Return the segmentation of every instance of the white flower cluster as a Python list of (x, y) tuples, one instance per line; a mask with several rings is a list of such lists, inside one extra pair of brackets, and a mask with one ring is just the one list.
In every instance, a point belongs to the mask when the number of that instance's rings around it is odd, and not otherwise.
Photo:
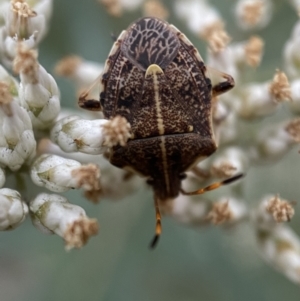
[[(115, 168), (110, 168), (103, 180), (104, 186), (100, 182), (100, 170), (98, 164), (90, 163), (104, 160), (98, 156), (92, 157), (79, 155), (79, 152), (91, 155), (101, 155), (111, 147), (118, 144), (125, 145), (130, 135), (130, 126), (124, 118), (120, 117), (110, 120), (91, 120), (91, 116), (86, 114), (84, 119), (68, 114), (65, 118), (60, 106), (60, 95), (58, 87), (53, 77), (40, 65), (36, 48), (48, 29), (48, 23), (52, 9), (52, 0), (35, 0), (33, 8), (24, 0), (1, 1), (2, 23), (0, 45), (1, 62), (19, 75), (19, 81), (13, 77), (0, 64), (0, 187), (6, 187), (6, 172), (17, 176), (19, 171), (28, 173), (35, 184), (54, 192), (63, 192), (73, 189), (83, 189), (85, 197), (96, 203), (101, 195), (114, 198), (126, 195), (131, 186), (136, 187), (135, 175)], [(96, 220), (88, 218), (83, 209), (70, 203), (64, 198), (55, 194), (40, 194), (28, 203), (24, 202), (27, 196), (8, 188), (2, 188), (0, 194), (0, 230), (7, 230), (15, 228), (25, 219), (29, 207), (34, 224), (45, 232), (57, 234), (65, 240), (67, 249), (80, 247), (85, 244), (90, 236), (97, 233), (98, 225)], [(71, 77), (77, 84), (79, 91), (96, 79), (102, 69), (101, 65), (84, 61), (74, 56), (61, 62), (56, 69), (57, 73)], [(120, 187), (129, 182), (128, 188), (115, 193), (113, 187), (118, 182)], [(67, 154), (71, 152), (76, 155)]]
[(37, 1), (33, 7), (30, 7), (26, 1), (22, 0), (14, 0), (10, 1), (1, 1), (0, 12), (1, 10), (2, 25), (0, 29), (0, 52), (3, 64), (8, 67), (11, 67), (12, 62), (16, 55), (19, 42), (22, 41), (25, 46), (30, 49), (35, 48), (45, 35), (48, 28), (48, 23), (52, 13), (52, 0), (43, 0)]

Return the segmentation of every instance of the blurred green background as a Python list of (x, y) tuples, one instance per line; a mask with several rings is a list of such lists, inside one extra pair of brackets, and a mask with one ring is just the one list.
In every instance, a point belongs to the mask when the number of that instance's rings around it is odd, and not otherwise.
[[(79, 204), (87, 210), (89, 216), (98, 218), (100, 225), (100, 234), (92, 238), (82, 250), (74, 250), (68, 253), (64, 251), (63, 241), (59, 237), (43, 235), (32, 226), (29, 219), (19, 228), (11, 232), (1, 233), (0, 256), (0, 301), (21, 301), (85, 300), (130, 301), (134, 300), (151, 301), (158, 300), (171, 301), (194, 301), (198, 300), (213, 301), (250, 301), (254, 300), (279, 301), (300, 301), (300, 288), (270, 267), (260, 258), (255, 245), (254, 230), (247, 224), (231, 231), (226, 231), (218, 227), (195, 229), (185, 227), (168, 218), (163, 218), (163, 235), (156, 251), (150, 251), (147, 246), (154, 232), (154, 211), (151, 191), (142, 189), (122, 201), (104, 201), (95, 206), (84, 200), (79, 191), (66, 194), (70, 201)], [(142, 14), (138, 11), (126, 14), (120, 19), (111, 18), (96, 0), (55, 0), (54, 7), (49, 34), (42, 43), (39, 50), (41, 63), (52, 75), (55, 63), (64, 56), (70, 54), (77, 54), (89, 60), (104, 62), (112, 44), (110, 33), (118, 33)], [(280, 193), (282, 197), (291, 200), (299, 200), (299, 147), (293, 149), (281, 162), (253, 169), (246, 175), (244, 191), (245, 200), (254, 206), (265, 193)], [(262, 66), (256, 70), (248, 72), (254, 81), (271, 79), (276, 68), (282, 68), (282, 48), (298, 18), (295, 12), (285, 1), (275, 1), (274, 17), (268, 27), (258, 32), (266, 41), (266, 48)], [(245, 40), (250, 34), (239, 31), (233, 19), (233, 0), (210, 1), (218, 7), (227, 23), (227, 31), (237, 41)], [(75, 108), (77, 102), (73, 85), (65, 79), (56, 78), (61, 91), (62, 106)], [(169, 21), (185, 32), (205, 56), (205, 45), (194, 35), (190, 33), (182, 21), (178, 20), (170, 9), (171, 14)], [(296, 216), (291, 225), (300, 235), (300, 220), (296, 209)], [(226, 187), (211, 195), (226, 195)], [(268, 121), (268, 117), (265, 121), (256, 122), (258, 128)], [(172, 8), (172, 1), (164, 1), (168, 8)], [(289, 110), (282, 106), (283, 115)]]

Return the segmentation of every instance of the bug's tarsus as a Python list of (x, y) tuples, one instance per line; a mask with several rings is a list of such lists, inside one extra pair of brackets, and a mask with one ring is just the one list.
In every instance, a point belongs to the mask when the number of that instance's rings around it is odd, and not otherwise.
[(227, 179), (221, 182), (223, 186), (224, 185), (227, 185), (233, 182), (238, 180), (244, 176), (244, 174), (240, 173), (241, 174), (237, 174), (237, 175)]
[(181, 188), (181, 193), (185, 195), (197, 195), (202, 194), (209, 191), (216, 189), (222, 186), (227, 185), (233, 182), (238, 180), (244, 176), (244, 174), (240, 173), (242, 174), (239, 174), (227, 179), (220, 182), (216, 182), (210, 185), (192, 192), (187, 192), (182, 189)]
[(154, 249), (157, 245), (160, 235), (155, 235), (151, 241), (149, 248), (150, 246), (150, 249)]
[(227, 92), (228, 91), (232, 89), (235, 85), (234, 79), (228, 74), (222, 72), (213, 68), (206, 66), (207, 70), (211, 72), (211, 73), (218, 74), (218, 76), (226, 80), (224, 81), (222, 81), (212, 86), (212, 96), (215, 97)]
[(155, 197), (154, 200), (155, 202), (156, 220), (155, 235), (150, 244), (150, 248), (153, 249), (155, 248), (157, 244), (162, 231), (161, 220), (161, 216), (159, 208), (159, 203), (157, 197)]
[(91, 91), (98, 85), (102, 77), (102, 74), (100, 74), (94, 81), (90, 86), (90, 87), (81, 93), (79, 97), (78, 104), (81, 108), (93, 111), (101, 111), (102, 109), (100, 103), (98, 99), (94, 99), (90, 98)]
[(112, 42), (116, 42), (118, 38), (118, 37), (115, 33), (111, 32), (113, 33), (110, 33), (111, 39), (114, 41)]

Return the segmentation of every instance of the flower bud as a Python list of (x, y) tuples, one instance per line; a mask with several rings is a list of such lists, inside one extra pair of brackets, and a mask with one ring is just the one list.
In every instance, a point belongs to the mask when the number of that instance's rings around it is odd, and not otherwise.
[(248, 156), (243, 150), (236, 147), (232, 147), (226, 149), (215, 157), (211, 165), (211, 174), (219, 178), (228, 178), (240, 173), (245, 173), (249, 166)]
[(256, 138), (256, 144), (252, 150), (250, 150), (250, 155), (254, 161), (259, 161), (263, 159), (270, 160), (275, 160), (279, 159), (290, 150), (292, 145), (300, 142), (300, 119), (296, 118), (296, 119), (286, 122), (280, 124), (276, 126), (272, 125), (266, 127), (262, 129), (259, 133)]
[(58, 121), (53, 128), (51, 132), (51, 137), (52, 141), (58, 144), (63, 151), (68, 152), (75, 152), (77, 151), (89, 154), (102, 154), (107, 148), (104, 144), (105, 138), (103, 129), (103, 125), (104, 125), (110, 121), (104, 119), (88, 120), (84, 120), (77, 116), (69, 116)]
[(34, 163), (31, 170), (31, 177), (34, 183), (39, 186), (43, 186), (52, 191), (57, 192), (63, 192), (71, 189), (78, 188), (76, 189), (82, 188), (86, 191), (91, 192), (100, 192), (100, 170), (96, 165), (92, 164), (84, 165), (74, 160), (64, 158), (54, 155), (44, 154), (37, 159)]
[(26, 216), (28, 213), (28, 208), (26, 204), (22, 201), (21, 196), (17, 191), (10, 189), (6, 188), (2, 188), (0, 191), (0, 229), (1, 231), (5, 230), (9, 230), (13, 229), (17, 227), (24, 221)]
[(97, 234), (98, 230), (98, 224), (96, 219), (89, 219), (86, 215), (85, 211), (80, 207), (69, 203), (66, 198), (58, 195), (42, 193), (38, 195), (34, 200), (30, 202), (30, 208), (32, 220), (35, 226), (44, 233), (50, 234), (54, 233), (65, 239), (65, 246), (67, 250), (74, 248), (80, 248), (87, 243), (90, 236)]
[(18, 53), (14, 61), (14, 70), (20, 74), (21, 81), (20, 88), (20, 103), (29, 113), (34, 129), (38, 129), (43, 130), (49, 128), (57, 117), (60, 111), (60, 106), (59, 91), (56, 83), (52, 76), (46, 72), (46, 70), (37, 62), (37, 52), (34, 50), (28, 50), (23, 44), (19, 44)]
[(27, 112), (24, 108), (20, 107), (9, 91), (10, 87), (4, 82), (0, 82), (0, 93), (2, 96), (0, 106), (0, 165), (9, 167), (13, 171), (17, 170), (26, 162), (30, 162), (35, 155), (36, 149), (36, 143), (32, 129), (31, 121)]
[(10, 69), (13, 60), (16, 55), (16, 50), (20, 41), (26, 45), (30, 49), (36, 47), (48, 30), (47, 25), (47, 21), (51, 15), (52, 5), (52, 0), (41, 0), (35, 1), (35, 5), (33, 7), (29, 7), (28, 3), (22, 0), (12, 0), (6, 5), (2, 5), (1, 9), (4, 17), (4, 26), (2, 29), (0, 41), (0, 51), (3, 55), (3, 61)]
[(251, 30), (257, 28), (262, 28), (266, 26), (270, 22), (272, 14), (272, 4), (270, 0), (239, 0), (236, 5), (235, 10), (235, 14), (239, 27), (245, 30)]
[(300, 21), (298, 21), (294, 27), (292, 34), (288, 41), (286, 42), (283, 53), (284, 58), (285, 62), (285, 68), (289, 76), (293, 78), (298, 78), (300, 74), (300, 55), (299, 51), (300, 45)]

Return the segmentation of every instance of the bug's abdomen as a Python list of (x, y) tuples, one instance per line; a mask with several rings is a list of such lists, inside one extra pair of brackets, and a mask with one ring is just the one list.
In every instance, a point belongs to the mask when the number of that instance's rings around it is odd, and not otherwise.
[(215, 152), (216, 146), (213, 140), (201, 137), (199, 135), (191, 133), (192, 134), (180, 134), (139, 139), (129, 141), (125, 147), (119, 146), (114, 147), (109, 159), (112, 164), (118, 167), (123, 168), (127, 166), (133, 169), (137, 172), (147, 177), (150, 177), (155, 192), (161, 200), (176, 197), (179, 192), (181, 179), (180, 175), (199, 159), (206, 157)]

